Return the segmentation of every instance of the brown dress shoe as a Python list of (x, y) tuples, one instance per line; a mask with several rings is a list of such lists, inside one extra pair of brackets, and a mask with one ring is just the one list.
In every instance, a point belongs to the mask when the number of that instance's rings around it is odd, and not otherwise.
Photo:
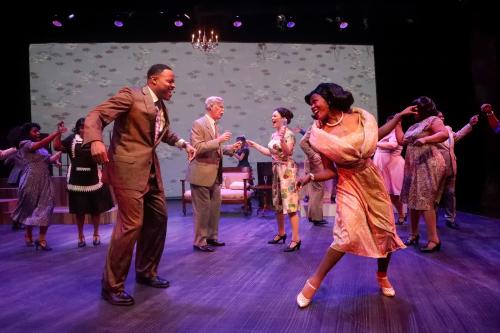
[(111, 304), (113, 305), (124, 306), (130, 306), (134, 304), (135, 302), (132, 296), (131, 296), (126, 292), (125, 291), (113, 292), (102, 288), (101, 291), (101, 295), (103, 299), (107, 301)]
[(207, 240), (207, 244), (211, 246), (225, 246), (225, 243), (223, 242), (219, 242), (218, 240), (208, 239)]
[(156, 288), (168, 288), (170, 284), (168, 283), (170, 282), (157, 276), (151, 278), (136, 276), (136, 281), (137, 283), (145, 285)]

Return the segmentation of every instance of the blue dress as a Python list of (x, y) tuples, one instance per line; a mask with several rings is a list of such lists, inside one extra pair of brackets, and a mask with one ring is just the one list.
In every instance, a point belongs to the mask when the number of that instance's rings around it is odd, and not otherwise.
[(21, 176), (19, 184), (19, 196), (17, 206), (11, 216), (13, 220), (28, 226), (49, 226), (55, 203), (54, 190), (52, 185), (49, 171), (50, 159), (50, 154), (45, 148), (41, 148), (35, 151), (29, 151), (35, 143), (29, 140), (25, 140), (20, 143), (20, 155), (25, 163)]

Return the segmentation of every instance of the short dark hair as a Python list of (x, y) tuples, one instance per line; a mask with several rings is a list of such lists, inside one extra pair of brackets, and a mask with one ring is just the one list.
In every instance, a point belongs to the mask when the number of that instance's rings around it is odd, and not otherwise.
[(421, 120), (425, 119), (431, 116), (437, 116), (439, 111), (438, 111), (434, 102), (432, 99), (426, 96), (421, 96), (413, 100), (411, 104), (417, 106), (418, 118)]
[(36, 129), (41, 130), (41, 126), (37, 123), (29, 122), (22, 125), (21, 132), (21, 136), (19, 137), (19, 141), (17, 142), (17, 146), (19, 146), (19, 143), (22, 141), (27, 140), (31, 140), (30, 131), (34, 128), (38, 128)]
[(317, 94), (324, 98), (329, 106), (330, 109), (337, 109), (343, 111), (349, 111), (354, 101), (352, 94), (348, 91), (343, 89), (340, 85), (333, 83), (320, 83), (315, 89), (305, 96), (306, 103), (310, 105), (310, 100), (313, 94)]
[(147, 79), (149, 79), (154, 76), (157, 75), (158, 75), (165, 70), (172, 70), (171, 67), (168, 66), (164, 64), (155, 64), (150, 67), (147, 73)]
[(282, 117), (287, 119), (287, 123), (290, 124), (291, 120), (294, 116), (292, 112), (289, 110), (283, 107), (279, 107), (274, 110), (275, 111), (277, 111), (281, 116)]
[(80, 127), (84, 126), (85, 118), (80, 118), (76, 121), (75, 126), (72, 130), (73, 133), (78, 133)]

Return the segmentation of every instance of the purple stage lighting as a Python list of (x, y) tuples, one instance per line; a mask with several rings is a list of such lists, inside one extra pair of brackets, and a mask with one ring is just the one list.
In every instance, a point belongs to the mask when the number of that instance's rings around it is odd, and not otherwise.
[(177, 27), (181, 27), (183, 26), (183, 22), (179, 19), (177, 19), (174, 23), (175, 26)]
[(341, 21), (339, 24), (339, 28), (342, 30), (347, 28), (349, 24), (348, 23), (347, 21)]
[(242, 22), (238, 20), (236, 20), (233, 22), (233, 26), (237, 28), (241, 27), (242, 26)]
[(286, 28), (293, 28), (295, 26), (295, 22), (293, 21), (288, 21), (286, 26), (288, 27)]
[(61, 27), (63, 26), (62, 22), (56, 19), (55, 18), (52, 22), (52, 25), (56, 27)]
[(123, 27), (124, 25), (123, 21), (119, 20), (115, 20), (114, 23), (115, 26), (119, 28)]

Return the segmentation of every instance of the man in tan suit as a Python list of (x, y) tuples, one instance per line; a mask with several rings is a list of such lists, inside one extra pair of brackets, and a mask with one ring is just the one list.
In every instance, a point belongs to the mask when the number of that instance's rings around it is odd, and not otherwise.
[[(152, 65), (147, 74), (147, 85), (141, 89), (123, 88), (115, 95), (92, 110), (85, 120), (85, 133), (84, 144), (90, 144), (92, 156), (98, 163), (105, 164), (102, 179), (113, 187), (118, 205), (118, 215), (111, 238), (102, 281), (102, 297), (113, 305), (133, 305), (135, 300), (124, 290), (124, 282), (127, 276), (136, 242), (137, 243), (135, 267), (137, 283), (157, 288), (168, 288), (169, 282), (157, 276), (157, 270), (164, 247), (166, 232), (167, 216), (164, 192), (159, 162), (155, 150), (160, 141), (185, 149), (190, 156), (194, 156), (195, 150), (192, 146), (170, 130), (168, 112), (163, 102), (170, 99), (175, 88), (175, 76), (171, 68), (162, 64)], [(114, 126), (108, 154), (103, 143), (102, 132), (104, 127), (114, 121)]]
[(224, 113), (224, 102), (221, 97), (213, 96), (205, 100), (206, 115), (194, 121), (191, 131), (191, 142), (197, 151), (196, 156), (190, 163), (188, 168), (187, 179), (190, 183), (194, 216), (194, 231), (195, 235), (193, 246), (195, 250), (206, 252), (214, 252), (214, 246), (222, 246), (226, 244), (218, 240), (218, 228), (220, 215), (222, 172), (222, 164), (223, 154), (232, 155), (239, 147), (242, 142), (237, 142), (231, 145), (223, 146), (221, 144), (231, 139), (231, 132), (220, 134), (218, 128), (217, 121), (221, 119)]

